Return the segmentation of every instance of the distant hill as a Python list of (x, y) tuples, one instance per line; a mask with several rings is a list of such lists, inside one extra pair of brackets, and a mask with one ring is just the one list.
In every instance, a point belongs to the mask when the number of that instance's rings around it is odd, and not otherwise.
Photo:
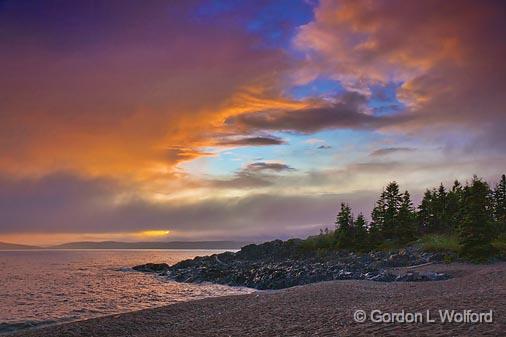
[(27, 245), (17, 244), (8, 243), (0, 242), (0, 250), (14, 250), (33, 249), (40, 249), (40, 247)]
[(51, 249), (239, 249), (251, 242), (223, 241), (183, 241), (161, 242), (126, 242), (104, 241), (102, 242), (74, 242), (48, 247)]

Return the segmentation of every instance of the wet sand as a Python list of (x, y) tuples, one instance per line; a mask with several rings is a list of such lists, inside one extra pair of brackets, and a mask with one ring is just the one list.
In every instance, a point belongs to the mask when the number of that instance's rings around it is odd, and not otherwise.
[[(208, 336), (506, 336), (506, 262), (487, 265), (453, 264), (430, 265), (416, 269), (451, 273), (453, 278), (445, 281), (410, 283), (384, 283), (368, 281), (338, 281), (324, 282), (275, 291), (207, 299), (175, 304), (163, 307), (19, 332), (7, 336), (54, 337), (86, 336), (109, 337)], [(358, 308), (369, 314), (373, 309), (385, 312), (430, 312), (437, 323), (375, 323), (368, 320), (363, 323), (354, 322), (353, 314)], [(470, 310), (477, 312), (493, 311), (493, 323), (440, 323), (438, 309), (447, 309), (459, 311)]]

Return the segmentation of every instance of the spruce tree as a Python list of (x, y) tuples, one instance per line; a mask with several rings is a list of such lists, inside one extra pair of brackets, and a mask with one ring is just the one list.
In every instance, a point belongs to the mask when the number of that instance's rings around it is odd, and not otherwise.
[(414, 240), (416, 236), (415, 215), (414, 208), (408, 191), (405, 191), (402, 195), (402, 199), (397, 218), (396, 225), (396, 231), (397, 241), (401, 243), (406, 243)]
[(348, 204), (342, 203), (341, 204), (340, 210), (337, 216), (336, 223), (336, 235), (337, 247), (341, 249), (349, 249), (353, 248), (353, 219), (351, 209)]
[(369, 226), (369, 244), (372, 248), (376, 247), (383, 241), (383, 237), (382, 230), (384, 226), (386, 209), (386, 193), (384, 189), (371, 213), (371, 222)]
[(467, 258), (475, 260), (484, 260), (490, 257), (495, 252), (491, 242), (494, 236), (492, 211), (491, 192), (488, 184), (475, 176), (470, 186), (466, 186), (464, 193), (463, 205), (462, 209), (463, 213), (462, 221), (459, 232), (460, 242), (462, 246), (462, 255)]
[(385, 207), (384, 220), (382, 228), (382, 234), (385, 239), (396, 239), (397, 225), (398, 227), (397, 219), (400, 207), (402, 200), (402, 198), (399, 192), (399, 186), (395, 181), (388, 184), (385, 190)]
[(447, 215), (447, 193), (443, 184), (441, 183), (438, 189), (435, 193), (436, 198), (435, 199), (435, 226), (434, 231), (440, 233), (447, 233), (449, 226), (449, 221)]
[(368, 237), (367, 227), (367, 223), (362, 213), (359, 213), (359, 214), (354, 222), (354, 248), (359, 251), (364, 251), (368, 250), (369, 246)]
[(433, 201), (434, 197), (431, 190), (427, 189), (425, 193), (421, 203), (418, 208), (419, 210), (417, 214), (419, 229), (421, 233), (426, 234), (432, 232), (434, 220)]
[(457, 180), (455, 180), (451, 190), (447, 193), (447, 213), (448, 225), (447, 232), (451, 234), (457, 229), (461, 222), (462, 218), (462, 214), (461, 210), (462, 206), (463, 190), (461, 183)]
[(500, 182), (497, 185), (494, 191), (494, 217), (496, 224), (496, 230), (497, 234), (501, 234), (506, 233), (506, 175), (502, 174)]

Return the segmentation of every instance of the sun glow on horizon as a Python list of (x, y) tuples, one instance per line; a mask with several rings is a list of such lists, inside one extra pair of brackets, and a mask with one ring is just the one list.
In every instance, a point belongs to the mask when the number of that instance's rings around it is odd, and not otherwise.
[(167, 230), (147, 230), (145, 231), (140, 231), (138, 235), (142, 237), (162, 237), (167, 236), (169, 235), (171, 231)]
[(104, 241), (117, 241), (132, 242), (145, 240), (148, 241), (163, 239), (173, 233), (169, 230), (155, 229), (153, 230), (149, 230), (130, 232), (91, 233), (20, 233), (4, 234), (0, 236), (0, 242), (6, 242), (10, 243), (32, 245), (44, 247), (72, 242), (91, 241), (97, 242)]

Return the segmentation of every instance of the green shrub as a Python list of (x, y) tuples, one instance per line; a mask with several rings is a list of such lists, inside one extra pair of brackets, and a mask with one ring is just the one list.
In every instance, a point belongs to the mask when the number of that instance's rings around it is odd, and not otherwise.
[(390, 252), (396, 250), (406, 247), (406, 244), (402, 244), (397, 241), (389, 239), (385, 239), (374, 249), (376, 250), (386, 252)]
[(321, 232), (320, 235), (312, 236), (309, 237), (302, 242), (301, 247), (302, 250), (307, 252), (312, 251), (320, 251), (320, 253), (323, 251), (334, 249), (336, 248), (336, 244), (334, 231), (330, 231), (326, 230)]
[(461, 247), (459, 243), (459, 238), (455, 235), (434, 234), (430, 234), (422, 237), (419, 241), (423, 250), (431, 252), (449, 252), (460, 253)]
[(492, 241), (492, 245), (498, 252), (502, 257), (506, 257), (506, 233), (502, 233), (501, 235), (494, 240)]

